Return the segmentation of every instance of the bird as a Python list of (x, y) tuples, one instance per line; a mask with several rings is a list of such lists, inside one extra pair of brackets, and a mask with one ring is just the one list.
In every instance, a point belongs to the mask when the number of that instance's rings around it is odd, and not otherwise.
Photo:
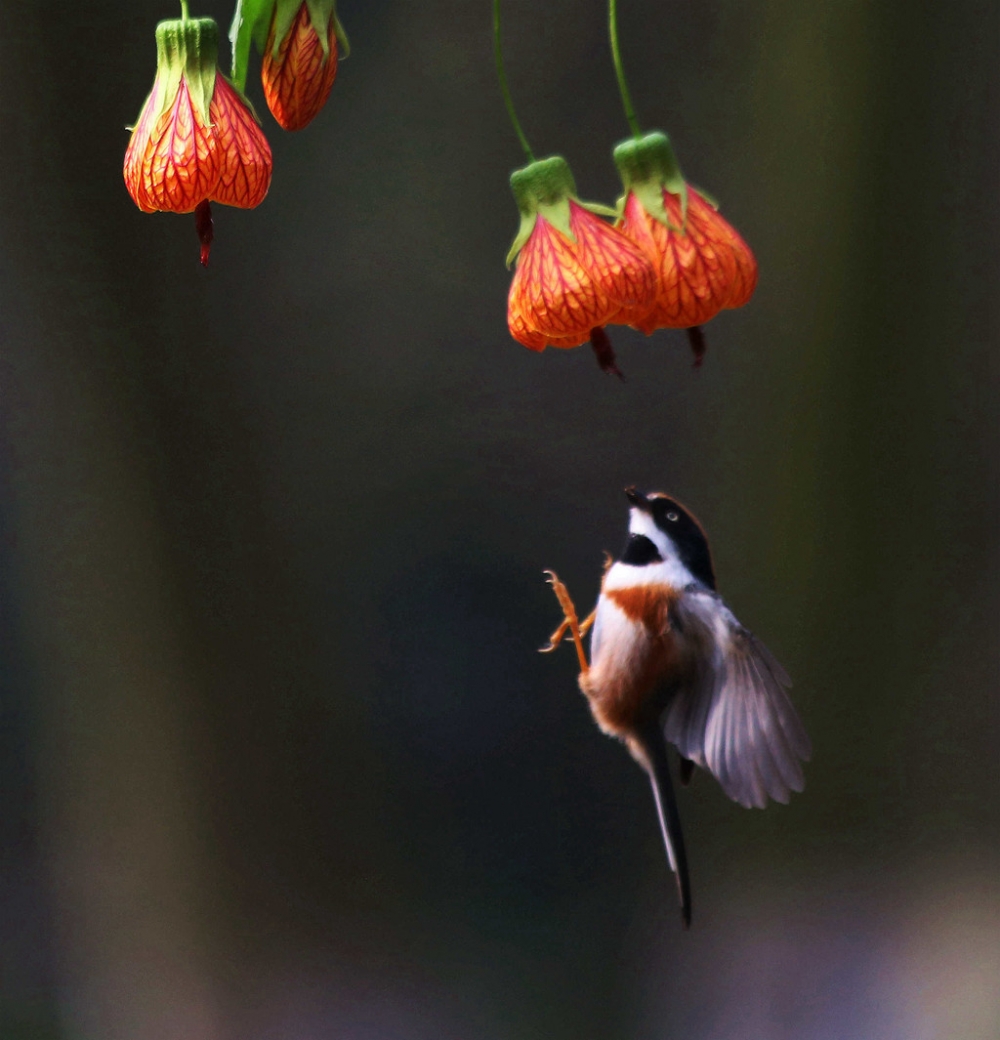
[[(567, 589), (553, 570), (545, 572), (563, 609), (564, 619), (541, 652), (552, 652), (569, 633), (575, 644), (580, 665), (579, 685), (602, 732), (623, 742), (650, 779), (668, 862), (676, 878), (683, 928), (691, 925), (691, 892), (688, 863), (672, 779), (668, 744), (678, 750), (680, 782), (686, 787), (696, 766), (714, 776), (727, 796), (742, 806), (764, 808), (770, 799), (782, 803), (804, 788), (802, 763), (812, 758), (811, 742), (786, 692), (792, 680), (762, 642), (741, 624), (717, 592), (715, 572), (707, 536), (697, 518), (677, 500), (661, 492), (644, 493), (631, 486), (625, 492), (629, 505), (628, 537), (619, 559), (607, 558), (596, 609), (581, 623)], [(588, 662), (582, 640), (590, 630), (590, 658)]]

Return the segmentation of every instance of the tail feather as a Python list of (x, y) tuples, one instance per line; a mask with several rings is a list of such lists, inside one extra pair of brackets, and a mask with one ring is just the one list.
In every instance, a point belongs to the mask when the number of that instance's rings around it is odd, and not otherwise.
[(660, 824), (668, 859), (676, 879), (684, 929), (691, 927), (691, 898), (689, 874), (684, 840), (671, 777), (666, 745), (662, 735), (658, 731), (642, 742), (649, 765), (649, 773)]

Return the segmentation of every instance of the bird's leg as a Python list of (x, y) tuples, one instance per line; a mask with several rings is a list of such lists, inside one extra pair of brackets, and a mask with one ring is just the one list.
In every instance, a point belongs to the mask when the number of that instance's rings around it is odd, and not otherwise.
[[(554, 651), (560, 644), (565, 636), (571, 629), (570, 619), (566, 618), (551, 636), (548, 644), (544, 647), (540, 648), (539, 652), (546, 653)], [(585, 636), (589, 631), (593, 624), (596, 617), (596, 608), (588, 617), (578, 624), (579, 633), (581, 637)]]
[[(549, 646), (545, 647), (542, 652), (547, 652), (555, 648), (566, 634), (567, 629), (571, 632), (578, 656), (581, 672), (585, 675), (589, 670), (589, 666), (583, 646), (581, 626), (579, 622), (575, 606), (565, 586), (553, 571), (546, 571), (548, 583), (552, 586), (556, 596), (563, 610), (565, 620), (552, 636)], [(593, 621), (593, 615), (585, 620), (584, 624), (588, 629)]]
[(540, 653), (548, 653), (554, 651), (561, 643), (566, 634), (570, 629), (569, 619), (565, 619), (550, 637), (548, 644), (539, 650)]

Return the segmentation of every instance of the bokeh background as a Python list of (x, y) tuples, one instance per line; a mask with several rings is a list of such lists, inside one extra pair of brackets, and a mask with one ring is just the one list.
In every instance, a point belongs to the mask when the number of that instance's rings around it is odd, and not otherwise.
[[(627, 0), (621, 7), (622, 47), (641, 121), (670, 131), (689, 179), (711, 191), (757, 252), (763, 276), (752, 304), (711, 322), (706, 365), (695, 373), (682, 333), (612, 333), (626, 383), (600, 374), (588, 349), (532, 355), (507, 337), (503, 258), (518, 223), (506, 179), (521, 158), (493, 78), (488, 0), (340, 0), (353, 51), (320, 118), (294, 137), (278, 130), (250, 79), (277, 160), (270, 198), (253, 214), (218, 208), (211, 268), (200, 269), (192, 218), (139, 214), (120, 182), (127, 132), (153, 79), (155, 21), (177, 14), (168, 0), (97, 0), (60, 6), (3, 2), (0, 6), (0, 1039), (5, 1040), (590, 1040), (991, 1040), (1000, 1034), (998, 428), (998, 7), (984, 0)], [(541, 569), (555, 567), (584, 608), (596, 597), (603, 551), (622, 545), (627, 482), (672, 491), (700, 514), (712, 537), (722, 593), (797, 679), (793, 695), (816, 745), (805, 794), (763, 813), (740, 810), (703, 774), (681, 800), (694, 874), (695, 923), (683, 934), (645, 777), (593, 725), (575, 685), (575, 655), (535, 653), (560, 616)], [(603, 0), (504, 0), (510, 85), (537, 154), (564, 153), (586, 198), (611, 202), (619, 190), (609, 149), (626, 134), (607, 51)], [(229, 25), (229, 3), (206, 0), (194, 8)]]

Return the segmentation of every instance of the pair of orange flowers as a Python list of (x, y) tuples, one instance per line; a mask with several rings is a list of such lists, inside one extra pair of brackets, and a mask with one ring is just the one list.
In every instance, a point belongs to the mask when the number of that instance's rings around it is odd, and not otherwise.
[[(203, 265), (207, 264), (212, 237), (211, 201), (242, 208), (254, 208), (262, 202), (270, 186), (273, 154), (247, 97), (218, 69), (218, 29), (212, 18), (188, 18), (185, 5), (183, 18), (161, 22), (156, 28), (157, 74), (132, 134), (124, 159), (124, 183), (137, 206), (144, 211), (195, 212)], [(336, 16), (334, 0), (257, 0), (253, 13), (255, 24), (266, 26), (266, 43), (263, 47), (262, 80), (268, 106), (280, 125), (287, 130), (301, 129), (317, 115), (329, 96), (337, 72), (338, 44), (346, 51), (346, 38)]]
[[(570, 349), (591, 339), (603, 368), (617, 372), (603, 326), (610, 324), (627, 324), (648, 334), (659, 328), (697, 328), (725, 308), (738, 308), (748, 302), (756, 286), (758, 271), (753, 253), (739, 234), (718, 212), (714, 204), (684, 181), (666, 134), (655, 132), (621, 143), (613, 153), (625, 190), (617, 210), (579, 201), (569, 165), (559, 156), (534, 162), (512, 174), (511, 185), (521, 213), (521, 226), (507, 260), (518, 259), (508, 298), (508, 325), (513, 338), (536, 352), (548, 346)], [(602, 214), (616, 218), (613, 226), (601, 218)]]

